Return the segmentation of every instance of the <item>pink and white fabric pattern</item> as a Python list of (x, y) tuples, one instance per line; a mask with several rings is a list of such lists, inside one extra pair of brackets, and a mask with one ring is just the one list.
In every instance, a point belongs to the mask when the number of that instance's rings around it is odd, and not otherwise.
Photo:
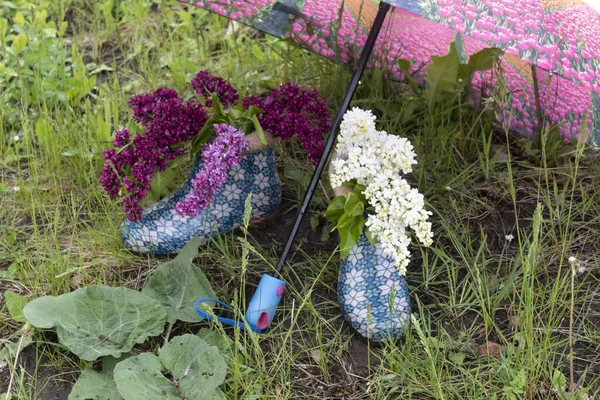
[[(500, 120), (511, 123), (512, 129), (524, 135), (533, 135), (538, 125), (538, 115), (533, 84), (532, 63), (538, 67), (535, 73), (539, 86), (539, 100), (543, 117), (546, 123), (560, 125), (562, 135), (568, 139), (577, 139), (586, 115), (590, 144), (600, 145), (600, 18), (599, 11), (592, 1), (576, 0), (387, 0), (394, 8), (386, 21), (375, 49), (371, 63), (390, 70), (394, 78), (402, 78), (396, 60), (405, 59), (412, 61), (411, 71), (418, 74), (434, 55), (445, 55), (457, 32), (462, 34), (467, 56), (491, 45), (504, 50), (503, 65), (506, 87), (513, 94)], [(347, 62), (358, 57), (378, 8), (378, 1), (374, 0), (198, 0), (181, 0), (238, 21), (279, 37), (289, 37), (306, 47), (326, 57)], [(475, 78), (475, 87), (485, 88), (495, 84), (495, 77), (488, 73), (480, 73)], [(485, 97), (489, 94), (483, 88), (479, 96)]]

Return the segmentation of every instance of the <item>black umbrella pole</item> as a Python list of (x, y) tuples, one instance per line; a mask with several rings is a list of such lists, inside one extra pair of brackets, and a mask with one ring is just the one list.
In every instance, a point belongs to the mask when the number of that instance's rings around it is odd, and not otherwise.
[(327, 140), (321, 157), (316, 167), (308, 187), (293, 227), (290, 233), (281, 256), (276, 267), (277, 272), (280, 273), (288, 256), (306, 211), (311, 200), (321, 175), (326, 165), (331, 152), (344, 115), (349, 106), (363, 72), (369, 59), (385, 18), (391, 6), (381, 1), (377, 15), (371, 29), (349, 85), (341, 107), (337, 116), (331, 132)]

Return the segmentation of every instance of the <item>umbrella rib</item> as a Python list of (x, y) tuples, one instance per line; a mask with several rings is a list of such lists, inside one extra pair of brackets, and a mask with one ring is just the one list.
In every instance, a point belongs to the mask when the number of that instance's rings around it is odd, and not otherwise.
[(377, 15), (369, 33), (342, 104), (337, 116), (331, 132), (327, 140), (322, 154), (313, 174), (294, 224), (291, 230), (283, 251), (276, 268), (276, 272), (280, 273), (288, 256), (304, 216), (328, 159), (332, 149), (344, 115), (348, 108), (363, 72), (369, 59), (378, 36), (386, 16), (391, 6), (381, 1)]

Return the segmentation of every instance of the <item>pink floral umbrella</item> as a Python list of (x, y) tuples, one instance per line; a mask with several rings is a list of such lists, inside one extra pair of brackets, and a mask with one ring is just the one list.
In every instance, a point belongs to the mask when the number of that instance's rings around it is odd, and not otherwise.
[[(538, 116), (542, 116), (547, 124), (560, 126), (562, 135), (567, 138), (578, 138), (586, 112), (591, 144), (600, 145), (600, 0), (386, 0), (395, 9), (388, 16), (374, 50), (372, 62), (389, 69), (395, 78), (402, 78), (397, 63), (398, 58), (412, 60), (411, 72), (422, 71), (433, 55), (440, 56), (445, 54), (458, 31), (463, 35), (465, 53), (470, 55), (491, 45), (506, 51), (503, 61), (507, 88), (513, 93), (511, 106), (504, 111), (504, 120), (510, 118), (513, 129), (526, 135), (532, 135), (538, 126)], [(377, 12), (379, 1), (373, 0), (198, 0), (183, 0), (279, 37), (290, 37), (305, 47), (329, 58), (340, 58), (345, 62), (355, 59), (363, 47)], [(474, 84), (485, 87), (494, 81), (491, 72), (477, 74)], [(534, 77), (537, 81), (540, 109), (536, 108)]]
[[(558, 124), (565, 138), (577, 138), (587, 114), (589, 142), (600, 146), (600, 94), (598, 65), (600, 26), (599, 6), (580, 1), (538, 0), (390, 0), (383, 2), (372, 0), (197, 0), (180, 0), (188, 2), (277, 36), (290, 38), (324, 56), (349, 61), (360, 55), (346, 94), (312, 178), (276, 268), (277, 274), (281, 272), (331, 151), (344, 114), (348, 107), (363, 71), (372, 54), (371, 62), (390, 70), (394, 78), (402, 77), (397, 61), (404, 58), (412, 61), (412, 72), (421, 71), (434, 55), (440, 56), (446, 53), (457, 32), (463, 34), (464, 50), (468, 56), (491, 45), (506, 51), (502, 61), (506, 86), (512, 93), (510, 106), (499, 117), (523, 134), (535, 134), (540, 116), (548, 124)], [(270, 322), (281, 297), (274, 289), (285, 282), (265, 274), (247, 311), (250, 315), (264, 314), (267, 310), (259, 304), (269, 304)], [(495, 78), (488, 72), (475, 77), (480, 87), (489, 87)], [(271, 287), (262, 285), (263, 280), (277, 282)], [(395, 12), (388, 13), (392, 5)]]

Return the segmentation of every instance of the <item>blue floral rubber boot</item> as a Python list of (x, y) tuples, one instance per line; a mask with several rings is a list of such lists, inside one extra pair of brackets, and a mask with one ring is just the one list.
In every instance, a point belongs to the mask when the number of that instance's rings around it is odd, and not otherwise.
[(278, 214), (281, 198), (281, 187), (276, 167), (274, 150), (269, 147), (263, 151), (244, 154), (240, 163), (229, 170), (227, 180), (216, 194), (214, 202), (195, 217), (180, 216), (175, 209), (175, 204), (183, 199), (192, 190), (192, 180), (202, 168), (202, 162), (199, 154), (195, 157), (194, 167), (185, 183), (169, 197), (144, 210), (140, 221), (134, 222), (127, 220), (122, 224), (120, 232), (125, 247), (135, 252), (161, 255), (179, 252), (192, 237), (201, 237), (201, 245), (216, 235), (223, 234), (238, 227), (243, 223), (244, 207), (247, 196), (252, 192), (252, 210), (251, 219), (254, 225)]
[(341, 261), (338, 280), (338, 298), (343, 315), (353, 328), (365, 338), (376, 341), (396, 339), (403, 336), (408, 325), (411, 310), (408, 290), (404, 277), (399, 275), (398, 270), (391, 258), (383, 255), (383, 249), (380, 243), (370, 244), (364, 233), (360, 237), (357, 245), (350, 252), (346, 259)]

